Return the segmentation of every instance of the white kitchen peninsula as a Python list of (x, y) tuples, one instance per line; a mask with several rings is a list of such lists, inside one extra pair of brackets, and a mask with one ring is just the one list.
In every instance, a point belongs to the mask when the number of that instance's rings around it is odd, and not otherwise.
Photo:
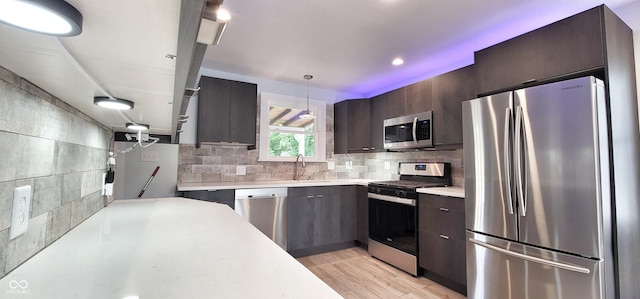
[(278, 246), (225, 205), (181, 198), (165, 198), (163, 199), (117, 200), (82, 223), (9, 274), (0, 281), (0, 297), (6, 298), (259, 298), (341, 298), (338, 294)]

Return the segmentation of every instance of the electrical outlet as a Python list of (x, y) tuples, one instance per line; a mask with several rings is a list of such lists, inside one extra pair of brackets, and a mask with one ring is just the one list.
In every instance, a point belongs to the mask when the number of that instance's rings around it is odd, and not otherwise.
[(327, 168), (328, 170), (332, 170), (335, 169), (335, 162), (331, 161), (327, 162)]
[(141, 151), (141, 161), (144, 162), (157, 162), (158, 160), (158, 152), (156, 151)]
[(384, 164), (384, 168), (385, 170), (389, 170), (391, 169), (391, 165), (389, 161), (385, 161)]
[(246, 175), (246, 166), (242, 165), (238, 165), (236, 168), (236, 175), (242, 176)]
[(352, 161), (350, 160), (348, 161), (346, 161), (345, 164), (345, 168), (349, 170), (350, 169), (352, 169)]
[(14, 189), (14, 195), (13, 208), (11, 220), (10, 239), (13, 239), (23, 234), (27, 231), (30, 211), (31, 191), (32, 189), (30, 185), (26, 186), (18, 187)]

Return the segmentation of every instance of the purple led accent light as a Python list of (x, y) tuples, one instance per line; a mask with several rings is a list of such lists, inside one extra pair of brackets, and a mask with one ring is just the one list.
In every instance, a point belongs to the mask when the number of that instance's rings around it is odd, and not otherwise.
[(350, 93), (361, 94), (365, 97), (371, 97), (445, 73), (474, 63), (474, 52), (491, 46), (547, 25), (590, 8), (589, 4), (585, 7), (557, 7), (555, 11), (547, 7), (532, 4), (521, 7), (517, 12), (513, 12), (501, 22), (494, 22), (481, 29), (471, 30), (472, 36), (458, 38), (458, 42), (453, 41), (443, 47), (438, 51), (421, 54), (422, 59), (411, 61), (410, 57), (406, 57), (404, 65), (397, 67), (389, 65), (390, 71), (384, 74), (367, 78), (363, 82), (344, 91)]

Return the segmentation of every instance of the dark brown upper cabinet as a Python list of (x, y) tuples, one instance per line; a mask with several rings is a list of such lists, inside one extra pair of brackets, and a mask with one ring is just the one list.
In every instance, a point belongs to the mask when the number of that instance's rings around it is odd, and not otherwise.
[(384, 110), (384, 119), (391, 118), (406, 115), (406, 87), (402, 87), (385, 93)]
[(370, 123), (370, 99), (353, 99), (340, 102), (334, 105), (334, 153), (337, 154), (367, 152), (371, 149), (370, 132), (371, 128)]
[(543, 81), (572, 74), (592, 71), (603, 68), (605, 64), (603, 21), (603, 5), (581, 13), (476, 52), (474, 56), (477, 73), (478, 94), (489, 94), (504, 90), (518, 88), (536, 81)]
[(386, 107), (387, 93), (380, 95), (376, 96), (370, 99), (370, 144), (371, 142), (370, 152), (379, 152), (384, 151), (384, 144), (383, 127), (384, 119), (386, 119), (385, 112)]
[(433, 83), (433, 121), (434, 145), (437, 149), (445, 147), (456, 148), (462, 147), (463, 140), (462, 129), (462, 102), (476, 97), (475, 76), (474, 66), (470, 65), (438, 76), (431, 79)]
[(406, 87), (406, 106), (405, 111), (407, 115), (419, 113), (433, 110), (432, 79), (428, 79), (410, 85)]
[(198, 100), (197, 148), (202, 143), (228, 143), (255, 147), (256, 141), (257, 95), (257, 85), (255, 84), (224, 79), (202, 76), (200, 80), (200, 90)]

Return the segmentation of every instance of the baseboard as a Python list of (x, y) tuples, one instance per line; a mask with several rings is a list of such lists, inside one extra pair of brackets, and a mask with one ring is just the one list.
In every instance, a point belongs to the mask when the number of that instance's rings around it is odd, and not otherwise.
[(317, 246), (309, 248), (294, 250), (289, 251), (289, 254), (296, 258), (312, 255), (344, 249), (353, 247), (357, 246), (356, 241), (348, 241), (344, 242), (332, 244)]

